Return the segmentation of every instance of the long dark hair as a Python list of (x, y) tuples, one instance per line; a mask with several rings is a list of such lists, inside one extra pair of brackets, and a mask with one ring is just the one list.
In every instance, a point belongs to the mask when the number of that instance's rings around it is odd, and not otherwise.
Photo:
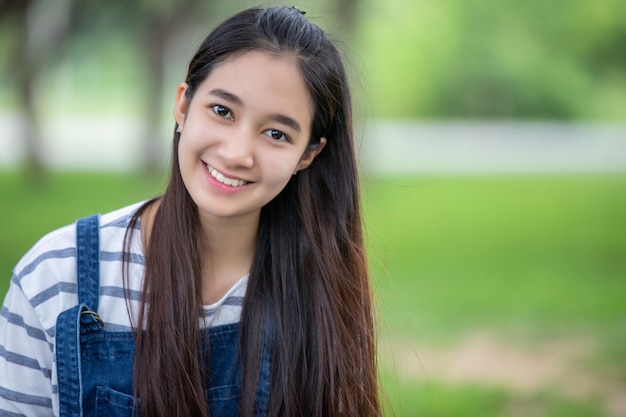
[[(271, 384), (269, 410), (270, 416), (380, 416), (378, 392), (373, 310), (362, 230), (349, 86), (340, 55), (322, 29), (307, 21), (297, 9), (279, 6), (244, 11), (225, 21), (207, 36), (191, 61), (187, 77), (189, 99), (214, 68), (230, 56), (256, 50), (295, 57), (314, 104), (312, 130), (309, 145), (313, 149), (325, 136), (326, 146), (310, 166), (293, 177), (279, 195), (262, 208), (255, 252), (241, 318), (240, 345), (243, 371), (241, 393), (240, 416), (253, 416), (264, 335), (268, 338), (271, 357)], [(169, 182), (158, 209), (145, 255), (145, 277), (137, 327), (145, 326), (146, 332), (137, 331), (134, 373), (135, 396), (141, 398), (141, 414), (149, 416), (208, 416), (203, 375), (207, 360), (199, 351), (202, 276), (201, 271), (202, 242), (197, 209), (183, 183), (178, 162), (179, 133), (174, 132), (171, 173)], [(125, 246), (128, 253), (131, 233), (149, 202), (136, 213), (128, 229)]]

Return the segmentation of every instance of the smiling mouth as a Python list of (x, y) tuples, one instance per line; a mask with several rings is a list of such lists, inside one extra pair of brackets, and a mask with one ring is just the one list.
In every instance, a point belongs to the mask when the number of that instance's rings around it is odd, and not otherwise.
[(226, 185), (234, 187), (240, 187), (244, 185), (248, 184), (248, 181), (226, 177), (218, 171), (212, 167), (210, 165), (206, 164), (207, 169), (210, 175), (214, 178), (219, 182)]

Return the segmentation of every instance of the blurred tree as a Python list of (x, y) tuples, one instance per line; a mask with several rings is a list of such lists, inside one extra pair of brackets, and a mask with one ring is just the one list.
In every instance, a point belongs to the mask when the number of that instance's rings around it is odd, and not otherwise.
[(343, 36), (346, 37), (354, 35), (358, 16), (358, 9), (361, 2), (358, 0), (337, 0), (337, 25)]
[[(92, 63), (86, 79), (77, 82), (72, 71), (65, 80), (82, 83), (77, 90), (101, 91), (97, 76), (111, 71), (105, 56), (101, 52), (124, 38), (125, 47), (134, 50), (132, 66), (125, 69), (139, 75), (141, 85), (133, 85), (133, 94), (142, 95), (141, 106), (144, 124), (142, 167), (151, 172), (162, 169), (163, 161), (161, 141), (161, 127), (165, 79), (170, 63), (168, 58), (182, 34), (207, 25), (214, 15), (225, 14), (215, 3), (196, 0), (139, 0), (131, 2), (123, 0), (109, 0), (105, 2), (93, 0), (56, 0), (52, 2), (41, 0), (0, 0), (0, 20), (13, 27), (10, 57), (6, 69), (15, 86), (18, 105), (24, 119), (22, 135), (26, 150), (25, 168), (31, 177), (41, 180), (45, 176), (44, 151), (40, 130), (41, 86), (53, 85), (53, 69), (73, 54), (75, 63)], [(352, 37), (357, 20), (361, 0), (340, 0), (336, 3), (324, 3), (335, 11), (331, 15), (339, 36), (345, 39)], [(245, 4), (229, 4), (230, 8), (240, 10)]]
[(161, 152), (159, 126), (160, 126), (164, 84), (167, 62), (167, 48), (180, 33), (184, 29), (193, 24), (195, 19), (210, 13), (211, 2), (203, 2), (199, 0), (142, 0), (131, 2), (123, 0), (117, 0), (115, 4), (125, 16), (128, 28), (137, 42), (138, 50), (142, 52), (144, 67), (145, 94), (143, 105), (145, 113), (145, 126), (144, 143), (145, 168), (148, 172), (161, 171), (163, 163)]
[(77, 27), (76, 23), (83, 10), (83, 2), (75, 0), (58, 0), (54, 5), (36, 0), (0, 0), (0, 21), (14, 24), (13, 46), (9, 53), (8, 75), (15, 79), (19, 107), (23, 117), (22, 132), (26, 150), (25, 170), (28, 176), (36, 182), (41, 182), (46, 174), (42, 153), (43, 149), (40, 131), (40, 120), (35, 92), (36, 82), (43, 71), (58, 60)]
[(26, 151), (25, 169), (29, 176), (40, 182), (45, 176), (45, 166), (42, 154), (43, 148), (41, 136), (36, 87), (44, 72), (59, 62), (74, 40), (93, 37), (102, 25), (111, 25), (109, 19), (114, 15), (117, 31), (121, 30), (130, 42), (134, 44), (143, 67), (140, 71), (145, 86), (141, 91), (145, 94), (143, 102), (145, 129), (143, 144), (144, 149), (143, 168), (150, 170), (160, 169), (162, 162), (159, 143), (162, 96), (166, 66), (166, 52), (175, 37), (196, 18), (207, 13), (211, 3), (197, 0), (142, 0), (130, 2), (122, 0), (112, 0), (104, 2), (84, 0), (57, 0), (53, 2), (42, 0), (0, 0), (0, 20), (13, 25), (13, 39), (8, 68), (9, 77), (15, 80), (19, 108), (24, 117), (23, 134)]
[(511, 0), (389, 0), (382, 4), (369, 0), (365, 19), (359, 24), (361, 48), (370, 73), (368, 86), (378, 116), (397, 118), (497, 118), (626, 120), (626, 56), (623, 46), (626, 42), (626, 2), (622, 0), (556, 0), (552, 1), (530, 0), (523, 2)]
[(27, 19), (28, 13), (34, 1), (26, 0), (17, 2), (6, 0), (0, 2), (0, 19), (5, 20), (13, 20), (16, 27), (16, 34), (12, 49), (9, 54), (9, 60), (14, 64), (9, 67), (11, 75), (15, 77), (18, 95), (18, 101), (24, 120), (22, 127), (27, 153), (26, 168), (28, 173), (36, 180), (40, 180), (43, 174), (43, 163), (40, 151), (40, 139), (38, 130), (38, 121), (33, 98), (33, 92), (34, 66), (30, 64), (27, 45), (29, 38), (28, 34)]

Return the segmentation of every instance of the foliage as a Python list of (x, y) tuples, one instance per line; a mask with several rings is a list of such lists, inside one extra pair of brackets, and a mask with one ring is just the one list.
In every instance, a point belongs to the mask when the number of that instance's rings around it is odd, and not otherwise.
[[(357, 98), (366, 113), (385, 118), (499, 118), (580, 119), (626, 121), (626, 56), (623, 52), (626, 36), (626, 3), (622, 0), (566, 0), (517, 2), (513, 0), (389, 0), (385, 2), (370, 0), (346, 1), (351, 5), (347, 12), (356, 17), (354, 33), (341, 33), (345, 25), (335, 23), (343, 8), (329, 1), (318, 3), (301, 0), (300, 5), (314, 21), (329, 29), (335, 38), (346, 39), (357, 71), (356, 84), (363, 84)], [(153, 4), (144, 0), (129, 8), (126, 2), (67, 2), (80, 11), (72, 41), (49, 48), (58, 64), (45, 66), (45, 82), (39, 82), (39, 96), (46, 98), (40, 106), (45, 112), (48, 101), (70, 96), (78, 108), (97, 112), (128, 109), (128, 100), (135, 101), (159, 87), (159, 82), (146, 77), (148, 45), (161, 45), (168, 50), (160, 51), (167, 75), (176, 75), (173, 87), (184, 71), (184, 64), (202, 34), (219, 19), (253, 3), (244, 0), (226, 4), (205, 4), (186, 18), (172, 18), (170, 23), (184, 26), (185, 35), (163, 30), (165, 18), (196, 9), (177, 6), (170, 0), (161, 0)], [(0, 74), (4, 75), (0, 97), (3, 105), (14, 104), (9, 92), (15, 92), (14, 60), (0, 57)], [(9, 51), (18, 38), (15, 21), (5, 18), (1, 29), (0, 52)], [(135, 111), (145, 104), (134, 103)], [(171, 40), (158, 41), (167, 35)], [(65, 89), (55, 94), (60, 85)]]
[(550, 1), (477, 0), (469, 2), (462, 0), (391, 0), (385, 3), (370, 1), (361, 24), (359, 50), (363, 55), (367, 73), (367, 90), (373, 113), (381, 117), (472, 118), (528, 118), (626, 120), (626, 59), (623, 50), (626, 39), (626, 3), (621, 0), (575, 1), (564, 0)]

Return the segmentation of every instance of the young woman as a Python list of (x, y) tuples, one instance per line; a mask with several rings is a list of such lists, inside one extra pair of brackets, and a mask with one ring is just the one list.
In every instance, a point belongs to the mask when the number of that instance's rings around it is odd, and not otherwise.
[(123, 416), (378, 416), (379, 410), (373, 313), (362, 231), (348, 83), (339, 53), (320, 28), (308, 22), (296, 8), (273, 7), (244, 11), (225, 21), (208, 35), (193, 58), (185, 82), (178, 87), (174, 109), (175, 127), (170, 181), (163, 196), (57, 230), (42, 239), (16, 266), (0, 319), (0, 415)]

